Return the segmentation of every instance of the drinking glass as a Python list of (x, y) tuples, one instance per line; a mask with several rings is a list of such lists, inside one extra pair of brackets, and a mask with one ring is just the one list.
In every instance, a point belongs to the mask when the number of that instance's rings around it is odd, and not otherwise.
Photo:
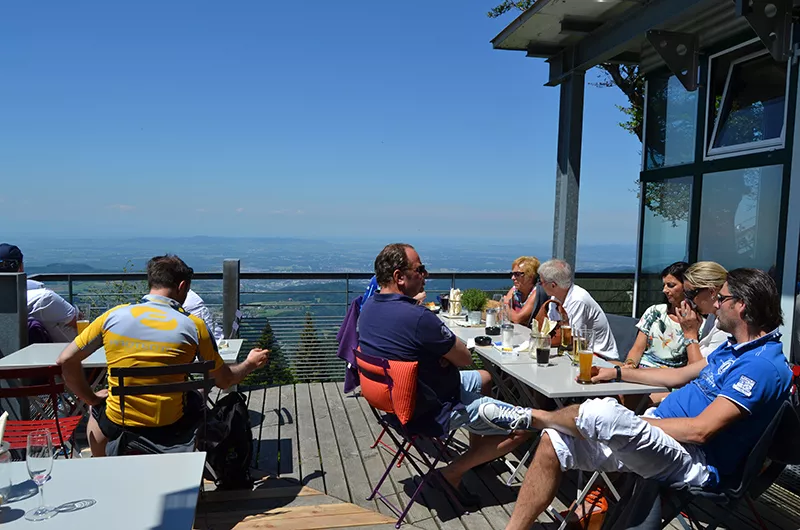
[(571, 359), (571, 363), (574, 367), (579, 365), (579, 351), (585, 347), (585, 339), (581, 333), (585, 330), (579, 329), (572, 329), (572, 348), (569, 353)]
[(592, 329), (581, 329), (582, 341), (578, 351), (579, 361), (579, 373), (577, 381), (582, 384), (591, 384), (591, 372), (593, 357), (594, 333)]
[(561, 344), (559, 349), (561, 353), (565, 352), (569, 353), (572, 349), (572, 330), (571, 326), (567, 325), (563, 325), (560, 327), (561, 333)]
[(549, 362), (551, 345), (551, 340), (549, 335), (543, 334), (532, 330), (530, 339), (531, 343), (531, 357), (535, 358), (538, 366), (543, 366), (541, 367), (549, 366)]
[(32, 521), (40, 521), (48, 519), (54, 516), (57, 512), (51, 507), (45, 506), (43, 494), (43, 485), (48, 479), (52, 470), (53, 460), (53, 449), (51, 436), (49, 430), (37, 430), (28, 434), (27, 439), (26, 464), (31, 479), (37, 484), (40, 494), (40, 507), (29, 511), (25, 515), (26, 519)]

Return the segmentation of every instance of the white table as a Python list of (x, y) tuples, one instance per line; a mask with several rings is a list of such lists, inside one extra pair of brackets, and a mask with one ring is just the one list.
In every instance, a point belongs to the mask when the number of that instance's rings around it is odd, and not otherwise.
[[(0, 359), (0, 369), (45, 367), (55, 365), (58, 356), (69, 343), (46, 343), (42, 344), (33, 344)], [(244, 339), (227, 339), (228, 347), (220, 350), (220, 355), (226, 364), (235, 364)], [(102, 347), (86, 358), (82, 363), (84, 368), (107, 368), (105, 351)]]
[(12, 462), (2, 466), (9, 466), (13, 485), (11, 502), (3, 505), (0, 511), (0, 529), (88, 529), (105, 527), (117, 530), (166, 529), (192, 529), (206, 453), (194, 453), (54, 460), (51, 477), (44, 486), (44, 502), (51, 507), (64, 506), (83, 499), (92, 499), (96, 501), (94, 505), (75, 511), (64, 511), (45, 521), (31, 522), (24, 519), (24, 512), (37, 507), (41, 500), (37, 492), (31, 497), (14, 501), (15, 496), (36, 492), (36, 486), (30, 479), (24, 462)]

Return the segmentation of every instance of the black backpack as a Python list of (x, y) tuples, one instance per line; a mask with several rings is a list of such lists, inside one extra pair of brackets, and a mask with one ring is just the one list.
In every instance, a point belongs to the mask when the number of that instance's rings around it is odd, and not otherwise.
[(208, 479), (214, 481), (218, 489), (236, 489), (251, 488), (253, 483), (250, 473), (250, 467), (252, 455), (252, 433), (245, 395), (239, 392), (232, 392), (219, 399), (208, 415), (207, 433), (203, 436), (202, 429), (199, 434), (201, 438), (198, 445), (200, 449), (207, 452), (204, 476)]

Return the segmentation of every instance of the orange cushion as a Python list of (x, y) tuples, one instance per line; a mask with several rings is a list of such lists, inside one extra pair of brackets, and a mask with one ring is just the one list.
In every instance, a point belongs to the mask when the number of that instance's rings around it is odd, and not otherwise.
[(413, 415), (416, 399), (417, 370), (418, 362), (394, 361), (390, 360), (388, 373), (393, 382), (393, 388), (390, 396), (388, 385), (373, 380), (368, 377), (369, 373), (380, 378), (384, 375), (383, 368), (370, 364), (358, 359), (358, 367), (362, 374), (360, 381), (362, 394), (373, 407), (384, 412), (395, 414), (403, 426), (407, 424)]

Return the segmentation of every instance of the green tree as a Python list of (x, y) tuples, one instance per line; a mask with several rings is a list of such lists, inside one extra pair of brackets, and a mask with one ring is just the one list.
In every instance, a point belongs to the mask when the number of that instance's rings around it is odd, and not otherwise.
[[(115, 280), (103, 282), (99, 287), (93, 283), (86, 288), (85, 292), (77, 294), (78, 306), (82, 309), (86, 306), (90, 306), (92, 315), (84, 315), (88, 318), (96, 318), (103, 312), (113, 307), (124, 304), (136, 302), (147, 293), (147, 282), (142, 280), (131, 281), (127, 280)], [(122, 273), (137, 272), (132, 261), (128, 260), (122, 269)]]
[(263, 329), (260, 337), (256, 344), (256, 348), (266, 349), (270, 349), (269, 359), (268, 363), (263, 367), (250, 374), (244, 379), (243, 384), (252, 386), (259, 385), (278, 385), (291, 384), (295, 383), (295, 377), (281, 348), (280, 343), (276, 340), (269, 320), (267, 320)]
[(302, 331), (300, 337), (296, 362), (297, 371), (300, 378), (310, 381), (318, 381), (322, 379), (322, 365), (320, 361), (321, 349), (321, 345), (314, 326), (313, 318), (310, 312), (306, 312), (305, 317), (305, 323)]

